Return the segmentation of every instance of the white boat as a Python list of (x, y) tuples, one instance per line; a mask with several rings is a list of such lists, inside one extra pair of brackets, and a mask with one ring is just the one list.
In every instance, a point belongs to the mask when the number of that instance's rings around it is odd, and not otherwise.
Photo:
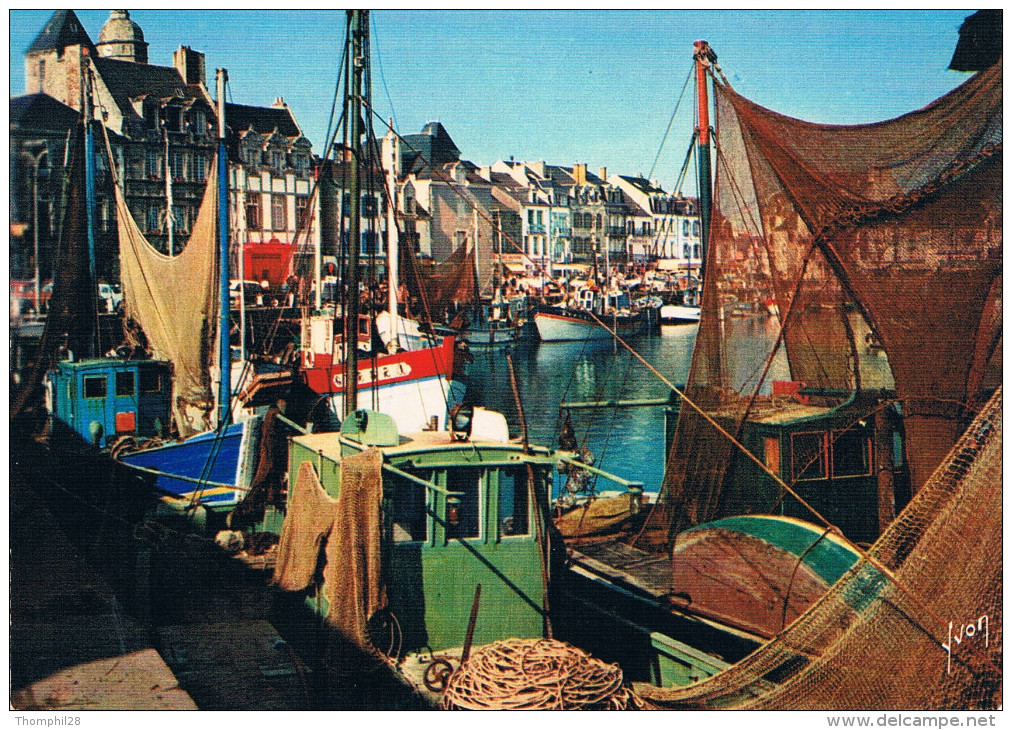
[(670, 304), (664, 305), (660, 308), (660, 319), (662, 324), (682, 324), (699, 323), (701, 308), (697, 306), (691, 306)]

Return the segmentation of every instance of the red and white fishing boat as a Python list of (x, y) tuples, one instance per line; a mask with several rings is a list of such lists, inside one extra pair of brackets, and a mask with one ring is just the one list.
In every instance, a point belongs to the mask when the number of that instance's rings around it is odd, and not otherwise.
[[(400, 317), (396, 318), (399, 332), (395, 342), (388, 334), (388, 312), (379, 316), (375, 327), (369, 317), (359, 317), (357, 385), (357, 408), (378, 410), (392, 416), (400, 429), (444, 429), (446, 413), (446, 400), (453, 364), (454, 337), (426, 335), (418, 330), (417, 323)], [(335, 331), (335, 317), (326, 315), (308, 317), (302, 325), (301, 380), (313, 391), (331, 399), (334, 412), (340, 413), (346, 387), (347, 371), (341, 334)], [(379, 341), (384, 343), (383, 351), (374, 347)]]

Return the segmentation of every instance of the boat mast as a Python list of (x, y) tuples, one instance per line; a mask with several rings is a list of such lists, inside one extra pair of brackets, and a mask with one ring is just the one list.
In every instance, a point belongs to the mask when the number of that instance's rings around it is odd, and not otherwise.
[(231, 375), (229, 296), (229, 241), (227, 165), (225, 145), (225, 85), (228, 72), (224, 69), (217, 69), (216, 76), (218, 116), (218, 141), (217, 164), (218, 186), (219, 288), (219, 307), (220, 311), (219, 332), (219, 424), (226, 424), (230, 421)]
[(361, 242), (361, 220), (360, 167), (362, 155), (362, 95), (364, 71), (369, 61), (365, 41), (368, 35), (368, 11), (350, 9), (347, 13), (352, 47), (347, 55), (346, 98), (346, 119), (349, 126), (349, 139), (351, 158), (351, 167), (349, 177), (350, 199), (347, 267), (347, 292), (344, 315), (345, 377), (343, 416), (346, 417), (356, 410), (358, 401), (357, 377), (358, 373), (358, 320), (360, 308), (359, 281), (359, 253)]
[(95, 186), (95, 161), (92, 86), (88, 49), (84, 47), (81, 68), (84, 79), (82, 87), (83, 99), (82, 105), (85, 128), (85, 203), (87, 243), (88, 247), (90, 300), (93, 314), (89, 319), (91, 326), (85, 357), (94, 358), (98, 356), (98, 321), (95, 230), (96, 191)]
[(170, 156), (169, 137), (167, 129), (163, 131), (165, 138), (165, 172), (166, 176), (165, 181), (166, 207), (166, 226), (168, 238), (168, 252), (170, 256), (174, 255), (174, 223), (172, 189), (172, 170), (170, 162)]
[(388, 197), (387, 206), (387, 274), (389, 319), (391, 344), (395, 347), (399, 347), (399, 326), (397, 290), (399, 286), (399, 232), (396, 222), (396, 182), (399, 165), (399, 145), (391, 120), (389, 133), (383, 138), (383, 159), (387, 172)]
[(704, 278), (708, 247), (712, 200), (711, 199), (711, 162), (709, 142), (709, 118), (707, 84), (707, 72), (711, 63), (716, 60), (716, 56), (710, 48), (705, 40), (694, 41), (698, 114), (697, 141), (698, 178), (701, 227), (701, 244), (700, 281)]

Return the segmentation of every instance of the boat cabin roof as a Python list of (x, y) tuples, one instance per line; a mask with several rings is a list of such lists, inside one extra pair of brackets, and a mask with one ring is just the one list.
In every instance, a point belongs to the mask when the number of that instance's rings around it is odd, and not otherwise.
[[(400, 434), (398, 445), (378, 446), (386, 459), (403, 457), (422, 452), (443, 452), (464, 451), (473, 452), (476, 448), (486, 452), (492, 451), (511, 452), (518, 461), (523, 454), (523, 445), (517, 442), (505, 442), (489, 440), (471, 439), (462, 441), (452, 439), (448, 431), (425, 431), (409, 434)], [(315, 433), (293, 437), (293, 441), (331, 460), (338, 461), (347, 454), (348, 446), (356, 450), (369, 447), (335, 433)], [(549, 454), (548, 450), (542, 447), (531, 447), (531, 450), (540, 455)]]

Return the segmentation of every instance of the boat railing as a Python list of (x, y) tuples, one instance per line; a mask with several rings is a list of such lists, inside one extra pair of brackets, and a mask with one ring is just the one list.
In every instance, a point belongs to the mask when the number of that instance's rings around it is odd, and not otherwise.
[(585, 463), (575, 456), (570, 456), (564, 453), (557, 453), (551, 456), (542, 457), (528, 454), (527, 459), (535, 463), (557, 463), (562, 462), (574, 467), (584, 470), (603, 478), (631, 492), (642, 493), (644, 489), (643, 482), (625, 479), (616, 475)]

